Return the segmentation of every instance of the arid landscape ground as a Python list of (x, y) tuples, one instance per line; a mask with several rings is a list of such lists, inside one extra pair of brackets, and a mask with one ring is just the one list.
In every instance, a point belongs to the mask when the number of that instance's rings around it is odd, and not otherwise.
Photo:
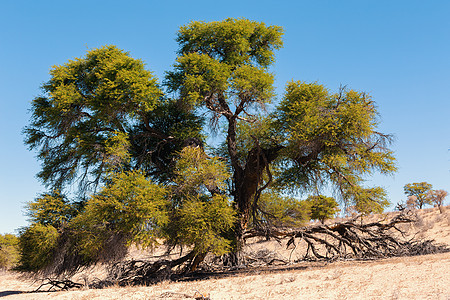
[[(407, 257), (397, 257), (378, 260), (365, 261), (303, 262), (270, 268), (251, 269), (219, 276), (211, 276), (207, 279), (173, 282), (167, 280), (151, 286), (110, 287), (102, 289), (86, 289), (55, 292), (32, 292), (40, 286), (40, 282), (34, 280), (27, 275), (4, 271), (0, 275), (0, 298), (9, 299), (158, 299), (193, 299), (202, 297), (213, 299), (450, 299), (450, 252), (445, 253)], [(418, 212), (418, 221), (413, 224), (402, 225), (402, 230), (408, 231), (408, 238), (433, 239), (438, 243), (450, 245), (450, 207), (447, 207), (443, 214), (436, 208), (424, 209)], [(274, 242), (249, 244), (248, 251), (262, 251), (277, 252), (280, 258), (293, 261), (302, 255), (300, 246), (294, 251)], [(87, 275), (101, 277), (102, 272), (98, 268), (78, 275), (75, 279), (82, 282)], [(385, 216), (369, 216), (366, 221), (377, 220)], [(340, 221), (332, 220), (328, 222)]]

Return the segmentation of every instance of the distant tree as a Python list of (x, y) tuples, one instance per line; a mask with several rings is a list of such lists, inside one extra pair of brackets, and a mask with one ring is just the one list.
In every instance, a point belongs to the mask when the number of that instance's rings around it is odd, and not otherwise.
[(413, 195), (412, 196), (408, 196), (406, 203), (406, 208), (413, 209), (418, 208), (418, 204), (417, 197)]
[(306, 201), (309, 205), (310, 211), (310, 219), (320, 220), (322, 225), (326, 219), (333, 218), (339, 210), (339, 205), (333, 197), (329, 197), (320, 195), (316, 196), (309, 196)]
[[(422, 209), (423, 205), (426, 204), (432, 204), (431, 200), (428, 196), (428, 192), (432, 189), (432, 185), (426, 182), (419, 182), (421, 183), (416, 183), (406, 184), (404, 187), (404, 191), (407, 196), (412, 196), (416, 197), (415, 202), (416, 200), (416, 206), (420, 209)], [(414, 198), (409, 198), (412, 199)]]
[(305, 201), (301, 201), (293, 197), (283, 196), (274, 191), (268, 191), (261, 195), (260, 204), (259, 202), (260, 207), (257, 212), (261, 215), (254, 217), (257, 222), (261, 222), (260, 226), (269, 228), (273, 226), (276, 227), (297, 227), (302, 225), (306, 222), (310, 220), (310, 204)]
[(443, 207), (446, 196), (447, 198), (448, 192), (444, 190), (432, 190), (430, 191), (429, 191), (427, 196), (431, 202), (435, 204), (439, 209), (442, 214), (443, 212)]

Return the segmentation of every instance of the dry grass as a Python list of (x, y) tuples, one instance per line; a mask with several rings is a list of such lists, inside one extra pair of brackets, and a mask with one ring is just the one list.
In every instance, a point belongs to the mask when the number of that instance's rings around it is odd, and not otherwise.
[[(65, 292), (19, 293), (35, 290), (40, 285), (10, 272), (0, 273), (0, 297), (7, 299), (191, 299), (201, 294), (212, 299), (403, 299), (450, 299), (450, 253), (432, 255), (395, 258), (374, 261), (344, 261), (332, 263), (301, 263), (296, 269), (285, 271), (263, 271), (246, 274), (242, 273), (219, 278), (212, 278), (205, 280), (178, 282), (165, 281), (149, 287), (111, 287), (99, 290), (76, 290)], [(420, 219), (418, 223), (406, 226), (410, 236), (431, 239), (450, 245), (450, 207), (441, 215), (438, 209), (427, 209), (420, 211)], [(263, 249), (274, 249), (276, 242), (251, 244), (252, 250)], [(98, 268), (89, 273), (99, 277), (104, 273)], [(286, 250), (281, 256), (287, 256), (292, 250)], [(380, 216), (371, 216), (370, 218), (380, 218)]]

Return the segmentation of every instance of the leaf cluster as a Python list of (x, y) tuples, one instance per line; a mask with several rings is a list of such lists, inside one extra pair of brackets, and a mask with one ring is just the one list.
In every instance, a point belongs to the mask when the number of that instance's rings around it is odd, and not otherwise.
[(273, 226), (281, 228), (284, 227), (298, 227), (303, 225), (310, 220), (310, 205), (305, 201), (301, 201), (295, 198), (281, 195), (273, 190), (262, 194), (259, 202), (261, 214), (260, 218), (267, 223), (269, 227)]
[(201, 148), (197, 147), (184, 147), (176, 166), (176, 179), (174, 188), (170, 223), (166, 230), (168, 243), (172, 245), (183, 245), (193, 247), (194, 253), (202, 254), (211, 252), (217, 255), (221, 255), (231, 250), (231, 241), (225, 237), (236, 221), (236, 214), (230, 203), (225, 191), (226, 187), (225, 181), (230, 177), (225, 163), (216, 158), (208, 158)]
[(388, 174), (396, 170), (393, 154), (387, 147), (390, 141), (389, 136), (376, 132), (377, 118), (376, 108), (369, 95), (351, 90), (342, 89), (336, 94), (330, 93), (324, 86), (317, 83), (306, 83), (297, 81), (288, 83), (286, 93), (277, 110), (273, 115), (275, 131), (278, 135), (278, 140), (282, 140), (284, 148), (278, 162), (281, 171), (277, 174), (277, 186), (310, 191), (320, 188), (323, 183), (330, 183), (336, 187), (343, 200), (347, 203), (352, 202), (361, 207), (371, 207), (369, 211), (377, 211), (388, 205), (385, 193), (381, 188), (362, 188), (364, 177), (371, 174), (375, 171)]
[[(24, 130), (26, 137), (25, 143), (33, 150), (38, 150), (38, 155), (43, 167), (38, 176), (45, 183), (54, 188), (60, 188), (78, 178), (81, 184), (98, 183), (104, 172), (121, 162), (126, 162), (128, 158), (127, 151), (130, 143), (124, 135), (146, 113), (154, 109), (162, 94), (152, 73), (146, 70), (142, 61), (131, 58), (129, 54), (113, 46), (105, 46), (88, 51), (86, 57), (74, 59), (63, 65), (53, 67), (50, 72), (51, 79), (42, 86), (43, 95), (33, 99), (31, 123)], [(83, 175), (79, 178), (80, 171)]]

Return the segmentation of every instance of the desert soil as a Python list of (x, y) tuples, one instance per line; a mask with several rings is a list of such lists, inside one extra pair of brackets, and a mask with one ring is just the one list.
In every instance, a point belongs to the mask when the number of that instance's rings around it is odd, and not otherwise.
[[(202, 280), (175, 282), (164, 281), (152, 286), (122, 287), (111, 287), (103, 289), (85, 289), (60, 292), (33, 292), (40, 284), (25, 276), (9, 272), (0, 272), (0, 297), (8, 300), (17, 299), (193, 299), (201, 294), (212, 299), (445, 299), (450, 300), (450, 252), (438, 254), (409, 257), (401, 257), (370, 261), (343, 261), (331, 263), (306, 263), (294, 264), (290, 270), (280, 270), (252, 271)], [(440, 243), (450, 245), (450, 206), (443, 215), (436, 209), (428, 209), (420, 211), (420, 221), (413, 225), (407, 225), (410, 234), (420, 238), (433, 239)]]

